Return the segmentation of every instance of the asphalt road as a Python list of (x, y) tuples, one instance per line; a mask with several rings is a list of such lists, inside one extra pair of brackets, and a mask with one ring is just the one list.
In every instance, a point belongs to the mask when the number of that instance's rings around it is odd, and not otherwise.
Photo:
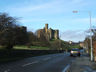
[(28, 58), (18, 61), (12, 62), (5, 64), (0, 65), (0, 72), (64, 72), (64, 71), (69, 64), (76, 59), (74, 58), (76, 57), (71, 57), (70, 58), (69, 53), (63, 53), (59, 54), (53, 54), (40, 56)]

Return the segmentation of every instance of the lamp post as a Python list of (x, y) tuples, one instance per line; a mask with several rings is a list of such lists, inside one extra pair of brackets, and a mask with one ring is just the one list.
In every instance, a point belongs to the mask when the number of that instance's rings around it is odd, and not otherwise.
[[(92, 39), (92, 32), (91, 28), (92, 30), (91, 18), (91, 11), (88, 11), (89, 16), (90, 18), (89, 17), (90, 21), (90, 41), (91, 53), (91, 61), (93, 61), (93, 52)], [(78, 11), (73, 11), (73, 13), (78, 13)]]

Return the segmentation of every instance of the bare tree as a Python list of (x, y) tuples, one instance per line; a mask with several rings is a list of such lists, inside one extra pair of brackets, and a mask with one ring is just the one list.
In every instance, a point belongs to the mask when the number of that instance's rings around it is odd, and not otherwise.
[(14, 35), (13, 37), (14, 33), (13, 31), (15, 31), (13, 29), (17, 26), (16, 23), (17, 23), (16, 19), (10, 16), (6, 13), (0, 13), (0, 43), (1, 45), (5, 45), (7, 49), (9, 49), (13, 48), (14, 42)]

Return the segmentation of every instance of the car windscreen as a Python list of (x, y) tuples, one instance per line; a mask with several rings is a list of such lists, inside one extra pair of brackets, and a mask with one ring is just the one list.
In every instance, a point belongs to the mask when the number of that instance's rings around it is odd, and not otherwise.
[(72, 49), (72, 51), (79, 51), (79, 49)]

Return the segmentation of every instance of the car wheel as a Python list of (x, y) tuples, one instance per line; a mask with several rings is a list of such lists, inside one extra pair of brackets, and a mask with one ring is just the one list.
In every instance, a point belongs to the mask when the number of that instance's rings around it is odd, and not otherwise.
[(71, 57), (74, 55), (70, 54)]
[(78, 56), (80, 57), (80, 53)]

